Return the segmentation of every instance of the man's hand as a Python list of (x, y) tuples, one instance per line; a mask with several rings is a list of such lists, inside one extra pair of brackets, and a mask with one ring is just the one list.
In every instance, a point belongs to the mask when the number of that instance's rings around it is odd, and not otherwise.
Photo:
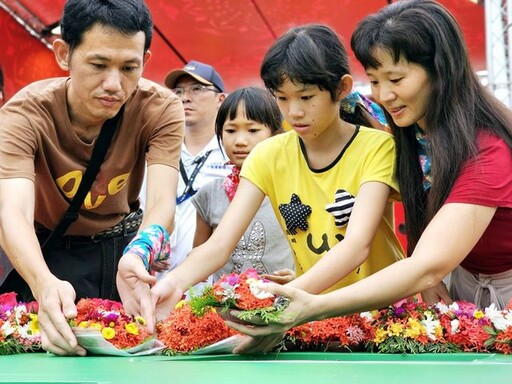
[(42, 348), (48, 351), (60, 355), (78, 355), (85, 356), (86, 350), (77, 345), (77, 341), (67, 321), (76, 317), (77, 313), (76, 307), (74, 303), (75, 297), (75, 291), (69, 282), (60, 280), (54, 277), (50, 280), (46, 281), (42, 284), (38, 284), (37, 290), (34, 294), (39, 306), (38, 319), (40, 326)]
[(155, 318), (155, 306), (151, 296), (150, 287), (156, 282), (156, 278), (150, 275), (145, 268), (143, 263), (139, 256), (128, 252), (119, 260), (118, 271), (116, 278), (117, 288), (124, 307), (127, 313), (134, 316), (141, 316), (147, 321), (147, 327), (150, 332), (154, 332)]
[(421, 291), (422, 300), (430, 305), (435, 304), (443, 300), (448, 305), (453, 303), (453, 301), (444, 282), (441, 281), (440, 283), (433, 287), (422, 292)]
[(160, 261), (156, 261), (151, 264), (151, 272), (163, 272), (168, 270), (170, 266), (170, 264), (169, 260), (162, 260)]

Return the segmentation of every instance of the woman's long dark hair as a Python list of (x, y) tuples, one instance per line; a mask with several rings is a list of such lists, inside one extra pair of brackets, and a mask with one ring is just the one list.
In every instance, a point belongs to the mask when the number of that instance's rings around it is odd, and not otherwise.
[(357, 27), (351, 39), (351, 46), (357, 58), (365, 68), (377, 68), (382, 64), (375, 58), (376, 49), (381, 49), (389, 53), (396, 62), (402, 59), (422, 66), (429, 76), (432, 90), (432, 97), (425, 116), (425, 126), (431, 145), (431, 166), (432, 184), (427, 196), (422, 187), (422, 173), (418, 159), (418, 145), (416, 141), (414, 127), (399, 127), (394, 124), (392, 118), (386, 114), (397, 144), (397, 175), (405, 210), (408, 245), (408, 254), (412, 252), (427, 224), (444, 203), (460, 173), (463, 163), (477, 152), (476, 137), (479, 128), (488, 131), (502, 138), (512, 149), (512, 116), (505, 106), (489, 93), (472, 70), (462, 33), (456, 21), (446, 8), (433, 0), (409, 0), (395, 3), (364, 19)]

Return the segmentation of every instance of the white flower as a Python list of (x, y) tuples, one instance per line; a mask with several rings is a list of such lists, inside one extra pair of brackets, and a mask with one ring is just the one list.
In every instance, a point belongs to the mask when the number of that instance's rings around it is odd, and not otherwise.
[(13, 327), (9, 321), (6, 321), (2, 326), (0, 329), (5, 336), (6, 337), (10, 335), (16, 331), (15, 327)]
[(265, 283), (259, 280), (253, 278), (249, 278), (248, 277), (247, 282), (249, 285), (250, 291), (252, 295), (259, 299), (265, 299), (274, 297), (274, 295), (273, 294), (262, 290), (262, 287), (263, 289)]
[(459, 325), (460, 323), (458, 319), (453, 319), (451, 322), (452, 333), (457, 333), (459, 330)]
[(425, 311), (426, 319), (422, 320), (421, 324), (425, 327), (427, 335), (431, 340), (436, 340), (436, 331), (440, 326), (440, 322), (439, 320), (435, 320), (431, 314), (426, 312)]
[(18, 322), (21, 318), (21, 317), (27, 313), (27, 309), (25, 305), (18, 305), (14, 307), (16, 321)]
[(368, 321), (372, 321), (373, 320), (373, 316), (371, 312), (367, 311), (363, 312), (361, 312), (360, 315), (362, 318)]
[(222, 304), (223, 303), (231, 299), (237, 300), (236, 299), (240, 298), (240, 295), (235, 293), (235, 289), (240, 285), (238, 284), (237, 284), (233, 286), (226, 282), (223, 282), (219, 284), (222, 289), (221, 295), (224, 297), (221, 300)]
[(508, 327), (512, 326), (512, 311), (506, 310), (501, 311), (497, 309), (493, 302), (490, 306), (485, 309), (485, 314), (490, 320), (495, 328), (499, 331), (505, 331)]
[(439, 311), (442, 314), (446, 314), (449, 310), (448, 306), (445, 304), (441, 302), (439, 302), (435, 304), (435, 306)]

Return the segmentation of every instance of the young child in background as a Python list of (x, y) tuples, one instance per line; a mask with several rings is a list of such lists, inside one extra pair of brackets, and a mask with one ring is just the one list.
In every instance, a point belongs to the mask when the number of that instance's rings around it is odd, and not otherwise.
[[(233, 165), (232, 172), (227, 178), (212, 181), (201, 188), (193, 198), (192, 202), (197, 211), (196, 229), (193, 246), (197, 247), (208, 240), (219, 224), (237, 190), (240, 178), (240, 170), (244, 161), (256, 144), (270, 137), (282, 132), (281, 115), (275, 99), (267, 90), (254, 87), (247, 87), (230, 94), (223, 102), (218, 112), (215, 124), (216, 137), (223, 145), (227, 156)], [(269, 199), (265, 198), (245, 233), (234, 250), (229, 261), (219, 270), (213, 274), (213, 282), (219, 280), (222, 275), (242, 272), (249, 268), (254, 269), (271, 280), (285, 284), (294, 278), (294, 264), (290, 247), (280, 228)]]
[[(277, 40), (265, 56), (261, 70), (264, 83), (274, 94), (283, 117), (292, 127), (291, 131), (266, 139), (254, 148), (244, 163), (237, 192), (217, 228), (206, 242), (192, 250), (185, 261), (153, 286), (149, 295), (136, 286), (135, 282), (152, 282), (140, 259), (128, 257), (120, 261), (118, 281), (124, 281), (122, 297), (139, 297), (140, 307), (131, 309), (146, 316), (149, 327), (154, 318), (146, 303), (154, 304), (157, 318), (166, 318), (184, 291), (216, 271), (226, 263), (267, 195), (293, 251), (297, 278), (286, 284), (313, 293), (336, 289), (362, 279), (403, 258), (403, 251), (393, 229), (393, 219), (386, 208), (392, 199), (398, 198), (398, 188), (395, 178), (395, 145), (392, 135), (377, 129), (366, 128), (371, 124), (366, 120), (347, 122), (339, 116), (343, 103), (352, 91), (352, 78), (349, 73), (349, 57), (337, 34), (325, 25), (307, 25), (294, 28)], [(361, 103), (355, 103), (354, 116), (360, 107)]]

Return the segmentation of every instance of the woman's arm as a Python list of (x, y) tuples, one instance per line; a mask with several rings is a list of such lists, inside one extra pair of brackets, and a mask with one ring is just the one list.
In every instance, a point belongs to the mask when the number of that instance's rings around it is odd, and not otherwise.
[[(426, 228), (411, 257), (401, 260), (370, 276), (351, 285), (323, 295), (312, 295), (294, 288), (272, 284), (268, 285), (267, 291), (288, 297), (291, 303), (277, 322), (266, 325), (259, 321), (254, 322), (260, 326), (248, 326), (229, 322), (230, 327), (261, 340), (261, 336), (281, 334), (292, 327), (309, 321), (345, 315), (384, 307), (400, 299), (435, 286), (466, 257), (478, 241), (488, 226), (497, 208), (466, 204), (453, 203), (443, 206)], [(260, 347), (254, 343), (239, 348), (236, 352), (256, 352)]]
[(389, 186), (380, 182), (367, 182), (362, 185), (356, 198), (347, 228), (345, 238), (330, 250), (306, 273), (289, 283), (293, 287), (305, 290), (312, 293), (320, 293), (338, 282), (364, 262), (369, 255), (372, 243), (378, 228), (382, 220), (390, 190)]

